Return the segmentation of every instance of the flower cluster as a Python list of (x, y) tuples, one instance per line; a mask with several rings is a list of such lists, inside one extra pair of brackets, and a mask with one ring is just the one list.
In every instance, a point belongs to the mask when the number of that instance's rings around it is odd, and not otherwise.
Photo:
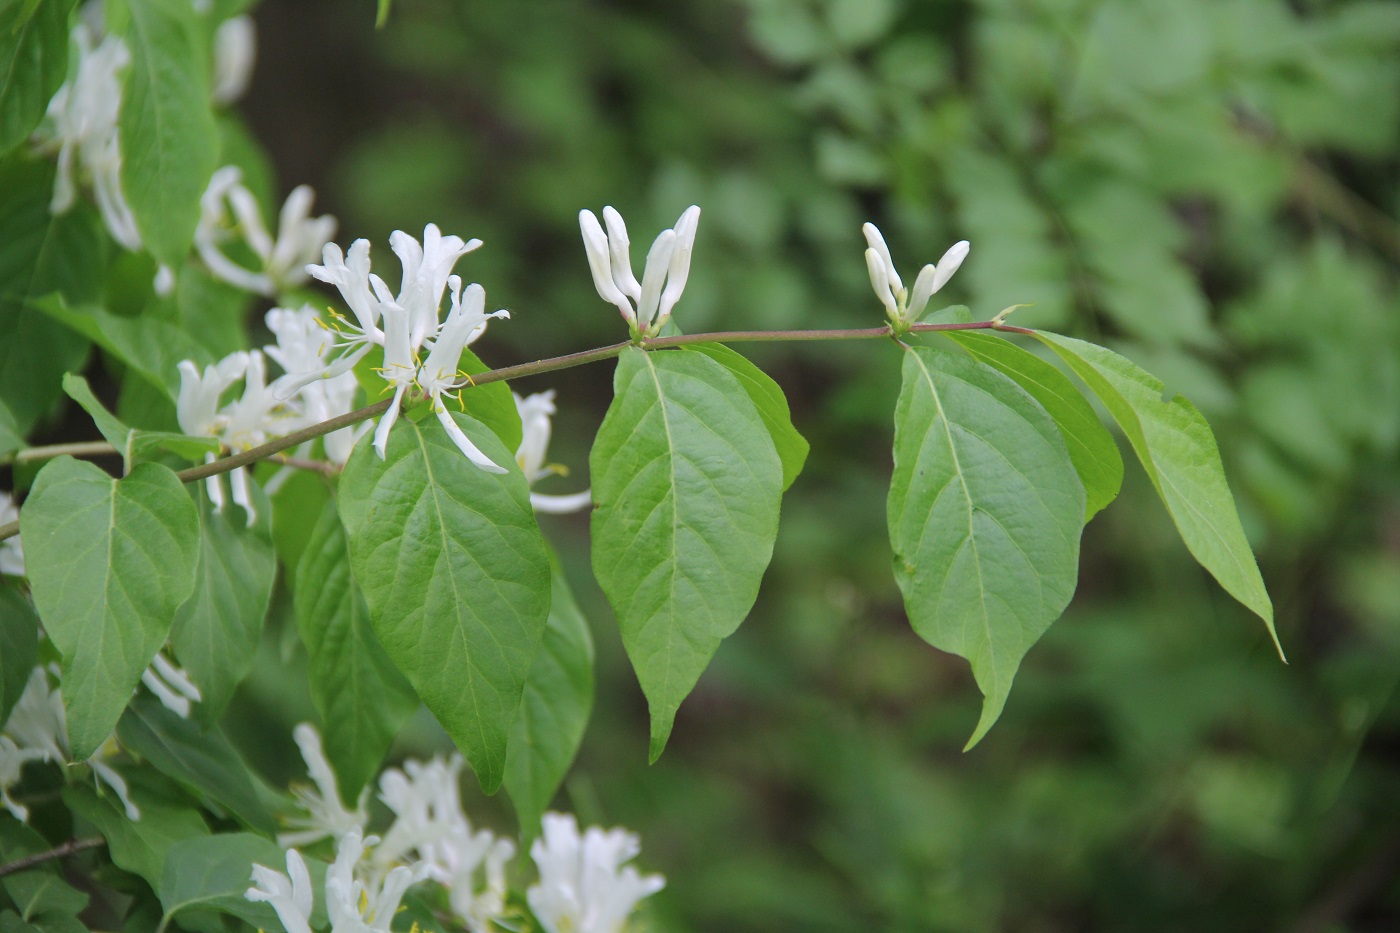
[(911, 292), (904, 286), (896, 271), (888, 248), (879, 230), (871, 223), (865, 223), (862, 230), (868, 245), (865, 256), (872, 287), (886, 310), (888, 318), (897, 329), (906, 328), (917, 321), (924, 311), (931, 297), (943, 287), (965, 260), (970, 250), (970, 244), (967, 240), (960, 241), (948, 249), (936, 264), (927, 264), (920, 270)]
[(616, 306), (628, 324), (634, 338), (656, 336), (669, 318), (686, 285), (701, 208), (693, 205), (684, 211), (673, 228), (662, 230), (648, 251), (643, 277), (639, 283), (632, 269), (628, 234), (621, 215), (610, 206), (602, 210), (607, 232), (590, 210), (582, 210), (578, 217), (593, 281), (600, 297)]
[[(552, 475), (567, 475), (567, 469), (559, 465), (545, 463), (552, 430), (552, 417), (556, 411), (554, 403), (555, 391), (550, 390), (523, 397), (513, 392), (516, 407), (522, 423), (522, 439), (515, 458), (532, 488), (536, 482)], [(531, 505), (537, 513), (567, 513), (589, 508), (592, 503), (590, 489), (573, 494), (556, 495), (531, 492)]]
[[(306, 813), (292, 821), (297, 831), (278, 838), (286, 849), (286, 871), (255, 864), (247, 899), (270, 904), (289, 933), (308, 933), (315, 900), (312, 879), (298, 847), (330, 837), (337, 852), (323, 888), (331, 933), (385, 933), (407, 889), (421, 881), (439, 886), (452, 913), (472, 933), (487, 933), (509, 919), (507, 867), (516, 854), (516, 844), (485, 829), (474, 829), (460, 804), (459, 781), (464, 764), (460, 756), (405, 762), (402, 768), (389, 768), (379, 777), (379, 798), (395, 817), (384, 837), (365, 835), (365, 796), (352, 812), (341, 803), (332, 770), (314, 730), (303, 723), (294, 732), (316, 789), (296, 789)], [(539, 880), (525, 891), (525, 902), (546, 933), (619, 933), (639, 901), (664, 887), (660, 875), (642, 875), (627, 863), (640, 853), (638, 837), (623, 830), (592, 827), (581, 833), (573, 815), (545, 814), (542, 836), (530, 847)]]

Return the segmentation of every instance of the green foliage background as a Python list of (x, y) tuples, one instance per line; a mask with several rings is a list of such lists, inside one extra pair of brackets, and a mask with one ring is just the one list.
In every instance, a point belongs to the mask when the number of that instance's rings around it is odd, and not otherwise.
[[(965, 663), (932, 650), (908, 629), (890, 568), (883, 499), (891, 468), (889, 412), (899, 388), (897, 353), (871, 344), (764, 348), (760, 360), (785, 388), (813, 455), (785, 501), (778, 547), (755, 610), (681, 707), (666, 755), (647, 767), (647, 711), (587, 562), (585, 517), (548, 520), (598, 647), (596, 711), (565, 795), (582, 818), (640, 830), (647, 864), (670, 879), (649, 910), (655, 930), (1384, 930), (1400, 919), (1400, 706), (1393, 700), (1400, 650), (1400, 315), (1395, 277), (1400, 241), (1400, 4), (1362, 0), (677, 0), (644, 2), (398, 0), (383, 31), (373, 31), (374, 5), (330, 0), (268, 0), (256, 9), (262, 57), (244, 112), (273, 157), (276, 190), (309, 181), (342, 224), (339, 242), (432, 223), (487, 242), (460, 270), (516, 315), (477, 348), (496, 365), (618, 340), (622, 324), (592, 291), (574, 217), (581, 207), (617, 206), (642, 242), (694, 202), (704, 207), (692, 276), (676, 320), (686, 329), (871, 326), (882, 320), (861, 260), (860, 222), (877, 221), (907, 270), (966, 236), (973, 254), (945, 293), (983, 317), (1022, 301), (1015, 323), (1059, 329), (1116, 347), (1195, 401), (1213, 424), (1275, 603), (1289, 666), (1280, 665), (1264, 629), (1191, 562), (1141, 471), (1130, 464), (1122, 502), (1085, 529), (1080, 590), (1063, 618), (1028, 655), (999, 726), (971, 754), (960, 753), (981, 702)], [(581, 483), (611, 382), (610, 366), (562, 372), (554, 458)], [(295, 763), (268, 742), (307, 711), (268, 706), (287, 682), (271, 665), (299, 662), (273, 645), (235, 704), (261, 708), (256, 744), (274, 775)], [(478, 810), (509, 826), (502, 802), (481, 800)], [(420, 717), (404, 746), (434, 740)], [(280, 589), (273, 601), (290, 632), (290, 607)]]

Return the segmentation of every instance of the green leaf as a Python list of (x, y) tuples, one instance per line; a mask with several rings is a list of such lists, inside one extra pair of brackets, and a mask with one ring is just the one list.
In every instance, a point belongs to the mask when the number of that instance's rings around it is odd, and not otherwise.
[(91, 416), (99, 432), (122, 456), (127, 470), (135, 460), (156, 450), (168, 450), (189, 461), (201, 461), (207, 453), (217, 453), (221, 447), (215, 438), (204, 438), (159, 431), (148, 431), (131, 428), (110, 412), (92, 392), (87, 380), (82, 376), (66, 373), (62, 380), (63, 391)]
[(249, 901), (243, 896), (251, 885), (252, 865), (260, 864), (279, 872), (286, 872), (286, 857), (281, 848), (269, 839), (246, 833), (222, 833), (185, 839), (171, 845), (157, 890), (164, 912), (160, 929), (164, 930), (172, 918), (187, 908), (203, 907), (234, 915), (263, 930), (279, 930), (283, 928), (270, 904)]
[(72, 305), (58, 296), (36, 300), (33, 305), (53, 319), (93, 341), (132, 369), (172, 400), (178, 398), (180, 382), (178, 363), (183, 360), (194, 360), (200, 367), (213, 362), (212, 356), (180, 328), (168, 321), (149, 317), (128, 317), (112, 314), (94, 305)]
[(1054, 420), (1067, 446), (1069, 454), (1086, 492), (1086, 522), (1115, 499), (1121, 486), (1124, 466), (1117, 445), (1079, 389), (1056, 367), (999, 336), (970, 332), (951, 332), (944, 334), (977, 359), (1008, 376), (1044, 407)]
[[(510, 451), (515, 452), (521, 444), (523, 434), (522, 423), (507, 381), (500, 381), (477, 386), (467, 385), (460, 393), (465, 413), (490, 428)], [(491, 370), (469, 348), (463, 351), (459, 369), (470, 375), (476, 375)]]
[(148, 786), (141, 771), (126, 768), (124, 776), (128, 783), (128, 793), (140, 811), (140, 820), (128, 819), (122, 804), (111, 794), (99, 796), (91, 785), (83, 783), (70, 784), (63, 789), (63, 801), (74, 814), (93, 824), (107, 842), (107, 852), (118, 867), (143, 877), (155, 889), (159, 884), (164, 872), (167, 854), (173, 844), (184, 839), (209, 835), (208, 827), (199, 812), (191, 804), (181, 802)]
[(392, 0), (378, 0), (378, 6), (376, 18), (376, 28), (382, 28), (387, 22), (392, 4)]
[(321, 717), (324, 746), (336, 772), (342, 799), (354, 801), (376, 773), (400, 727), (418, 707), (418, 695), (392, 662), (372, 630), (364, 598), (350, 571), (348, 548), (336, 503), (326, 503), (297, 568), (294, 602), (297, 627), (308, 654), (308, 674), (313, 700)]
[(35, 299), (58, 291), (74, 300), (95, 299), (101, 282), (103, 234), (95, 212), (85, 204), (78, 204), (66, 214), (55, 217), (48, 212), (54, 181), (53, 166), (16, 157), (0, 164), (0, 398), (10, 410), (20, 435), (25, 435), (61, 395), (60, 378), (64, 371), (80, 369), (87, 353), (88, 341), (30, 307)]
[(1080, 537), (1085, 513), (1085, 495), (1059, 431), (1045, 410), (1007, 376), (959, 353), (932, 347), (915, 347), (905, 353), (902, 389), (895, 412), (894, 469), (888, 501), (888, 518), (896, 576), (914, 630), (931, 645), (968, 659), (985, 699), (981, 716), (967, 747), (975, 745), (1000, 716), (1021, 658), (1065, 608), (1076, 588)]
[(783, 491), (787, 490), (802, 470), (810, 449), (809, 445), (792, 423), (788, 403), (782, 390), (775, 381), (740, 353), (722, 344), (701, 344), (690, 347), (695, 351), (705, 354), (729, 370), (737, 379), (757, 409), (770, 434), (781, 461), (783, 470)]
[(61, 456), (41, 469), (21, 515), (21, 530), (35, 603), (47, 634), (63, 657), (63, 697), (73, 759), (86, 760), (106, 741), (151, 660), (167, 638), (177, 608), (193, 592), (199, 533), (197, 515), (180, 481), (169, 469), (154, 463), (140, 464), (119, 482), (91, 464)]
[(67, 71), (69, 42), (68, 18), (76, 0), (42, 0), (38, 4), (13, 2), (0, 11), (0, 155), (24, 141), (40, 123), (52, 98), (64, 80)]
[(47, 915), (62, 915), (73, 916), (82, 911), (87, 905), (89, 897), (63, 880), (58, 873), (44, 870), (31, 870), (4, 877), (2, 882), (6, 892), (25, 921), (41, 920)]
[(593, 566), (600, 585), (617, 614), (624, 643), (651, 710), (650, 758), (653, 762), (663, 750), (680, 703), (693, 687), (723, 638), (734, 632), (752, 607), (776, 537), (783, 478), (782, 465), (762, 417), (734, 374), (707, 355), (689, 350), (648, 352), (629, 347), (620, 356), (614, 382), (615, 397), (599, 431), (589, 459), (596, 507), (592, 517)]
[(357, 446), (343, 473), (340, 488), (342, 518), (348, 535), (352, 568), (371, 610), (371, 623), (383, 647), (470, 762), (485, 792), (493, 793), (502, 781), (507, 739), (548, 618), (550, 595), (549, 560), (529, 502), (528, 487), (510, 452), (490, 430), (467, 416), (453, 416), (482, 452), (511, 471), (498, 475), (478, 469), (459, 451), (435, 417), (417, 423), (402, 417), (390, 436), (386, 460), (380, 460), (367, 437)]
[(275, 831), (276, 823), (264, 805), (247, 765), (219, 730), (202, 731), (197, 723), (181, 718), (149, 697), (138, 697), (133, 701), (118, 725), (118, 737), (122, 745), (194, 795), (217, 815), (230, 814), (250, 828), (269, 834)]
[(258, 518), (250, 527), (243, 509), (231, 505), (217, 512), (199, 483), (189, 489), (197, 504), (201, 527), (196, 588), (192, 596), (179, 608), (169, 636), (176, 656), (203, 696), (196, 709), (202, 722), (217, 721), (237, 687), (251, 669), (271, 597), (276, 568), (271, 532), (272, 507), (260, 486), (250, 481), (249, 490)]
[(587, 623), (578, 607), (557, 561), (551, 553), (553, 592), (550, 613), (540, 651), (526, 681), (524, 695), (512, 730), (505, 766), (505, 786), (518, 816), (523, 840), (538, 835), (541, 816), (560, 786), (580, 746), (592, 706), (594, 688), (593, 645)]
[(1165, 400), (1163, 383), (1127, 359), (1103, 347), (1059, 335), (1038, 332), (1037, 337), (1053, 349), (1098, 396), (1126, 434), (1190, 552), (1231, 595), (1262, 618), (1282, 658), (1283, 652), (1274, 626), (1272, 605), (1238, 516), (1213, 434), (1206, 420), (1189, 400), (1179, 395)]
[(0, 458), (6, 457), (18, 450), (24, 445), (24, 440), (14, 415), (6, 403), (0, 398)]
[(127, 76), (118, 126), (122, 158), (121, 184), (146, 247), (162, 264), (177, 268), (189, 251), (199, 216), (200, 199), (216, 167), (220, 139), (210, 106), (209, 62), (193, 7), (183, 0), (128, 0), (131, 20), (126, 36), (133, 60)]
[(38, 617), (28, 599), (18, 587), (0, 582), (0, 724), (6, 722), (12, 709), (24, 691), (37, 661)]

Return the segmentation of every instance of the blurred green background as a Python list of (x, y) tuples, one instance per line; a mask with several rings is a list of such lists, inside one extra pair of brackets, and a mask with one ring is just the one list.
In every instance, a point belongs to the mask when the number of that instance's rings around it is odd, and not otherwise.
[[(306, 181), (341, 222), (340, 243), (365, 235), (385, 263), (387, 233), (429, 223), (487, 242), (457, 270), (515, 313), (477, 348), (498, 365), (587, 348), (624, 335), (615, 311), (593, 292), (578, 234), (577, 210), (617, 206), (642, 245), (693, 202), (704, 208), (690, 283), (675, 316), (684, 330), (874, 326), (883, 320), (864, 273), (859, 223), (876, 221), (908, 276), (960, 237), (972, 240), (972, 256), (941, 297), (969, 303), (980, 318), (1022, 301), (1014, 320), (1111, 344), (1189, 396), (1212, 420), (1276, 605), (1289, 666), (1278, 663), (1262, 627), (1193, 564), (1135, 464), (1120, 500), (1086, 529), (1080, 594), (1027, 660), (1000, 724), (972, 753), (961, 753), (981, 701), (964, 663), (927, 647), (907, 627), (890, 570), (883, 511), (899, 354), (879, 342), (766, 347), (751, 354), (784, 385), (813, 455), (785, 502), (780, 542), (757, 607), (682, 708), (666, 755), (647, 768), (645, 707), (588, 566), (586, 517), (546, 520), (599, 643), (599, 686), (594, 718), (561, 802), (589, 820), (629, 826), (643, 835), (643, 865), (669, 878), (646, 919), (653, 931), (1397, 930), (1400, 922), (1400, 459), (1400, 225), (1400, 3), (1309, 0), (514, 0), (398, 0), (386, 29), (375, 33), (370, 0), (267, 0), (256, 9), (261, 59), (243, 111), (272, 157), (279, 192)], [(587, 448), (609, 398), (610, 364), (516, 386), (561, 390), (553, 459), (574, 469), (552, 492), (586, 483)], [(513, 829), (500, 799), (476, 803), (484, 822)], [(267, 732), (286, 732), (301, 710), (266, 709)], [(433, 732), (422, 722), (401, 744), (418, 752)]]

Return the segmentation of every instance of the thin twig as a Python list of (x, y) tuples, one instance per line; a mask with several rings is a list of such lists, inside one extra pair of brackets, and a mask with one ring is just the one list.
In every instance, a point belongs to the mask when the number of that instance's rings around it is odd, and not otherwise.
[(85, 850), (103, 847), (108, 843), (101, 836), (71, 840), (47, 851), (24, 857), (0, 866), (0, 877), (20, 872), (49, 861), (64, 858)]
[(22, 449), (6, 457), (0, 457), (0, 466), (43, 460), (66, 455), (77, 456), (91, 456), (120, 455), (120, 451), (105, 441), (86, 441), (33, 447)]
[[(388, 399), (274, 439), (262, 445), (204, 464), (179, 471), (176, 475), (185, 484), (224, 473), (279, 454), (283, 451), (382, 414), (390, 407), (393, 399)], [(645, 339), (638, 342), (645, 350), (658, 350), (702, 343), (717, 343), (844, 340), (885, 338), (894, 335), (891, 327), (886, 325), (872, 328), (780, 331), (727, 331)], [(471, 377), (471, 387), (571, 368), (617, 357), (633, 342), (620, 342), (595, 349), (495, 369)], [(1009, 325), (997, 320), (979, 322), (914, 324), (907, 329), (912, 333), (988, 330), (1034, 335), (1034, 330)], [(0, 542), (19, 533), (19, 522), (0, 525)]]

